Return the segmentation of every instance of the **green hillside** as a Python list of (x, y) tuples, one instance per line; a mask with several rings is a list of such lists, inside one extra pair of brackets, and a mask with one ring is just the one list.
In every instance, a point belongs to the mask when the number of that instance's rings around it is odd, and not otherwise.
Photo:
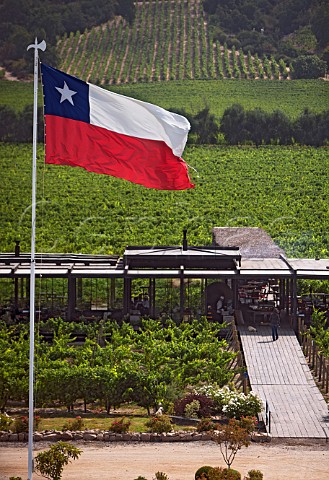
[(284, 79), (289, 77), (289, 69), (285, 62), (276, 60), (273, 56), (251, 56), (248, 52), (234, 47), (230, 49), (213, 38), (200, 0), (178, 1), (159, 0), (149, 1), (136, 2), (135, 21), (131, 24), (122, 17), (117, 17), (107, 23), (83, 32), (72, 33), (58, 42), (57, 50), (61, 69), (88, 81), (102, 85), (110, 85), (124, 83), (146, 82), (193, 79), (204, 79), (243, 78)]

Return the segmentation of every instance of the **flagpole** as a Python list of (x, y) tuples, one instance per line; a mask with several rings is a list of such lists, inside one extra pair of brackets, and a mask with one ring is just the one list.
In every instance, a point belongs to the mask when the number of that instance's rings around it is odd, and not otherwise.
[(33, 418), (34, 400), (33, 396), (34, 384), (34, 333), (35, 311), (35, 237), (36, 215), (36, 167), (37, 145), (37, 117), (38, 83), (38, 70), (39, 64), (38, 49), (45, 50), (47, 45), (43, 40), (39, 45), (36, 37), (35, 43), (28, 46), (27, 49), (34, 48), (34, 98), (33, 121), (33, 150), (32, 173), (32, 213), (31, 236), (31, 255), (30, 278), (30, 338), (29, 361), (29, 411), (28, 434), (28, 480), (32, 480), (34, 467), (33, 462)]

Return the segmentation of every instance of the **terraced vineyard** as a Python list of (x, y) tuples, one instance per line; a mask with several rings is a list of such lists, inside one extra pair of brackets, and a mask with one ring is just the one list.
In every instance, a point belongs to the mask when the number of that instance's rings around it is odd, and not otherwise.
[(255, 78), (266, 79), (284, 79), (289, 77), (289, 69), (283, 61), (278, 62), (272, 57), (259, 58), (241, 50), (231, 49), (213, 40), (208, 28), (207, 19), (203, 11), (201, 0), (160, 0), (148, 1), (144, 0), (136, 3), (136, 18), (132, 25), (119, 16), (104, 25), (96, 27), (89, 31), (72, 33), (58, 42), (58, 53), (61, 60), (60, 69), (96, 84), (105, 85), (128, 83), (194, 79)]

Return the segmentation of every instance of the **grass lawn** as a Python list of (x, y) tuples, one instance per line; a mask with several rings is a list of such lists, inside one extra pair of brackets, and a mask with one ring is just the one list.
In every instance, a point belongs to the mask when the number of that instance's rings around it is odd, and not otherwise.
[[(130, 420), (131, 424), (129, 428), (129, 432), (138, 432), (140, 433), (149, 431), (146, 423), (149, 419), (145, 409), (134, 405), (128, 405), (113, 411), (108, 415), (103, 411), (89, 411), (85, 413), (79, 408), (72, 412), (67, 412), (65, 408), (43, 409), (35, 409), (35, 415), (40, 417), (40, 422), (38, 426), (38, 431), (51, 430), (56, 430), (61, 431), (69, 428), (69, 424), (77, 417), (81, 417), (83, 421), (83, 425), (82, 430), (109, 430), (112, 422), (123, 417)], [(11, 417), (25, 416), (29, 414), (26, 409), (16, 409), (9, 413)], [(177, 430), (192, 431), (196, 428), (192, 426), (183, 426), (173, 425), (173, 430)]]

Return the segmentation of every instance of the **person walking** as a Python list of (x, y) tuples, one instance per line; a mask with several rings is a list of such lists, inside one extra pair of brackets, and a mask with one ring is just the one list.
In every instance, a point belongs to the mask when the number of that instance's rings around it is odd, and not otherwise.
[(272, 337), (273, 341), (276, 341), (278, 338), (278, 328), (280, 325), (280, 312), (278, 308), (276, 307), (275, 307), (270, 317), (270, 320), (272, 332)]

